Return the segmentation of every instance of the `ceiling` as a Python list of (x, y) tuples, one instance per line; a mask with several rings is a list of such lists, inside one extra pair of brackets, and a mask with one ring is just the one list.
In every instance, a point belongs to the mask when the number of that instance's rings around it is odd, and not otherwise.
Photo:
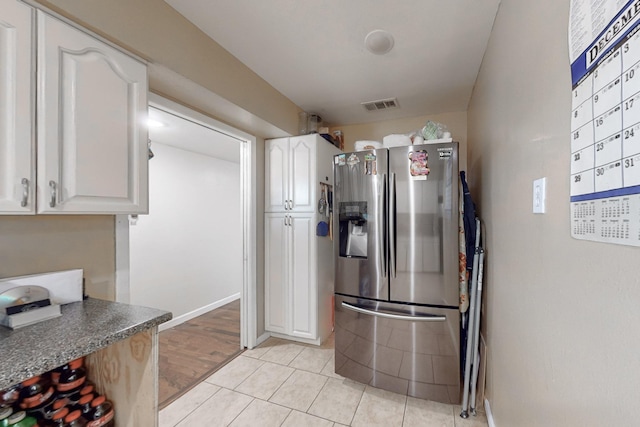
[[(343, 125), (451, 112), (466, 111), (499, 5), (499, 0), (200, 0), (164, 0), (170, 5), (303, 110), (320, 115), (326, 124)], [(376, 29), (386, 30), (394, 36), (394, 47), (389, 53), (382, 55), (371, 54), (364, 46), (366, 34)], [(397, 97), (398, 108), (368, 112), (360, 103)]]
[(240, 144), (239, 140), (220, 131), (155, 107), (149, 106), (149, 118), (156, 122), (156, 126), (149, 125), (149, 138), (151, 142), (151, 149), (153, 152), (153, 145), (158, 143), (236, 163), (240, 163)]

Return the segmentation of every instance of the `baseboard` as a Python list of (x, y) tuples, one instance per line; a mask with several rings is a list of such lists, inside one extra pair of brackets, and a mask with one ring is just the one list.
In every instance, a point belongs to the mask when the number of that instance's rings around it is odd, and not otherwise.
[(484, 402), (485, 411), (489, 427), (496, 427), (496, 425), (494, 421), (490, 407), (489, 399), (485, 399)]
[(159, 331), (162, 332), (163, 331), (179, 325), (194, 318), (234, 301), (240, 298), (240, 293), (237, 293), (230, 296), (217, 301), (182, 315), (174, 318), (168, 322), (164, 323), (159, 326)]
[(300, 342), (306, 344), (314, 345), (319, 346), (321, 343), (319, 338), (317, 339), (309, 339), (297, 337), (285, 334), (283, 334), (275, 332), (270, 332), (270, 335), (273, 337), (287, 340), (292, 341)]

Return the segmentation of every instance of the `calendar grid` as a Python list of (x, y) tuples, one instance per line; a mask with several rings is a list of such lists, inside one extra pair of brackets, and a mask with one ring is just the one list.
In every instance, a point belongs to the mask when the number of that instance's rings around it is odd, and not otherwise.
[[(572, 90), (571, 135), (571, 170), (570, 195), (572, 226), (571, 235), (576, 238), (640, 246), (640, 6), (640, 1), (628, 1), (612, 19), (610, 25), (603, 29), (572, 64), (572, 78), (575, 83)], [(583, 0), (573, 0), (572, 10), (577, 2), (581, 10), (589, 10), (595, 5)], [(612, 7), (611, 3), (603, 2), (599, 7)], [(572, 21), (569, 33), (576, 30)]]

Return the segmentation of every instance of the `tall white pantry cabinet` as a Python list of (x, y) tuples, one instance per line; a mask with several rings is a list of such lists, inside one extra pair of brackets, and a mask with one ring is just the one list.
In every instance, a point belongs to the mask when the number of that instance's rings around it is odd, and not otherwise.
[(71, 24), (15, 0), (0, 0), (0, 214), (85, 214), (146, 213), (148, 209), (148, 172), (146, 116), (147, 106), (147, 71), (146, 64)]
[(275, 336), (316, 344), (321, 344), (332, 331), (332, 303), (334, 276), (333, 246), (329, 236), (316, 236), (318, 222), (330, 220), (318, 210), (318, 202), (321, 197), (321, 183), (333, 185), (333, 156), (341, 151), (317, 134), (294, 137), (266, 140), (265, 152), (265, 329)]

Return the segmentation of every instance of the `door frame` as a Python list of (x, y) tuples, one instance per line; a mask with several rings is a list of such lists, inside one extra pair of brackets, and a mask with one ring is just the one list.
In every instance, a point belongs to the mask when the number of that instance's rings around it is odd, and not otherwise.
[[(256, 250), (257, 210), (256, 143), (256, 137), (214, 119), (182, 105), (153, 93), (149, 93), (148, 101), (151, 106), (164, 110), (191, 121), (198, 123), (239, 140), (240, 146), (240, 180), (243, 244), (242, 254), (243, 258), (243, 266), (241, 294), (241, 307), (240, 346), (251, 349), (257, 345), (257, 311)], [(130, 272), (129, 219), (128, 215), (116, 215), (115, 222), (115, 261), (116, 265), (115, 284), (115, 298), (117, 302), (130, 303)]]

